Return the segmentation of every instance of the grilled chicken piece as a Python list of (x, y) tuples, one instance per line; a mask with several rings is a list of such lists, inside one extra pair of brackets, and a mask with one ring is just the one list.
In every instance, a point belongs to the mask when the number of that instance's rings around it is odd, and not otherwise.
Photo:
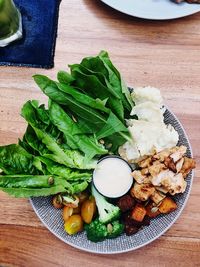
[(134, 179), (135, 179), (138, 184), (146, 184), (151, 183), (151, 177), (147, 176), (143, 174), (142, 174), (140, 170), (136, 170), (132, 172), (132, 175)]
[(150, 173), (152, 177), (157, 175), (162, 171), (166, 169), (166, 166), (162, 163), (157, 163), (155, 164), (154, 164), (148, 168), (149, 172)]
[(139, 162), (138, 161), (138, 166), (141, 168), (146, 168), (150, 166), (152, 161), (152, 159), (150, 155), (149, 157), (148, 157), (145, 159)]
[(186, 178), (186, 177), (191, 170), (196, 167), (196, 163), (194, 159), (186, 157), (184, 157), (184, 162), (182, 167), (180, 171), (180, 173), (182, 173), (184, 178)]
[(186, 190), (187, 183), (184, 179), (193, 168), (195, 168), (196, 163), (195, 163), (194, 159), (189, 158), (184, 156), (186, 152), (187, 148), (186, 146), (177, 146), (172, 148), (164, 150), (152, 156), (147, 157), (139, 162), (138, 163), (140, 170), (136, 170), (131, 173), (136, 182), (131, 190), (131, 194), (136, 198), (142, 201), (145, 201), (150, 198), (156, 203), (162, 200), (163, 194), (170, 193), (172, 196), (178, 193), (182, 193)]
[(141, 174), (144, 175), (149, 175), (149, 169), (148, 168), (144, 168), (142, 169), (141, 170)]
[(178, 150), (180, 149), (178, 148), (180, 147), (177, 146), (173, 147), (169, 149), (165, 149), (158, 153), (154, 155), (153, 155), (152, 159), (155, 160), (159, 160), (160, 162), (164, 162), (165, 158), (170, 156), (170, 154), (172, 154)]
[(166, 158), (165, 158), (164, 162), (165, 166), (174, 172), (178, 171), (176, 170), (176, 166), (172, 158), (168, 157)]
[(144, 201), (148, 200), (150, 196), (154, 194), (155, 190), (154, 186), (151, 184), (138, 184), (136, 181), (135, 183), (130, 192), (131, 192), (132, 197), (134, 197), (139, 200)]
[(162, 193), (167, 194), (168, 192), (168, 190), (162, 186), (155, 186), (156, 190), (157, 190)]
[(173, 195), (178, 193), (182, 193), (185, 191), (187, 183), (186, 182), (183, 177), (182, 173), (175, 174), (175, 173), (169, 170), (165, 170), (161, 172), (158, 175), (153, 177), (152, 180), (152, 184), (156, 186), (162, 186), (167, 189), (170, 194)]
[(175, 163), (183, 157), (186, 152), (187, 148), (188, 147), (182, 146), (180, 146), (177, 151), (171, 154), (170, 153), (170, 158), (173, 159), (174, 163)]
[(177, 173), (180, 172), (181, 168), (182, 169), (184, 161), (184, 158), (181, 158), (176, 164), (176, 171)]
[(150, 196), (151, 200), (156, 204), (159, 204), (166, 196), (166, 195), (156, 190), (153, 195)]
[(160, 162), (164, 162), (164, 159), (170, 155), (170, 149), (165, 149), (160, 152), (154, 155), (153, 155), (152, 159), (155, 160), (159, 160)]

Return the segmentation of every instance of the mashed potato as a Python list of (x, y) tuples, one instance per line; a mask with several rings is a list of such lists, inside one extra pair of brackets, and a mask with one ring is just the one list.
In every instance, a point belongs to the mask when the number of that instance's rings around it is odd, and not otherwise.
[(138, 120), (133, 119), (127, 120), (127, 125), (130, 133), (132, 137), (132, 142), (127, 142), (119, 148), (119, 155), (130, 162), (135, 162), (138, 158), (158, 152), (162, 151), (163, 149), (170, 148), (176, 145), (178, 141), (178, 134), (171, 124), (167, 125), (164, 123), (164, 119), (163, 115), (164, 111), (163, 106), (163, 100), (159, 90), (155, 88), (151, 87), (146, 87), (142, 88), (136, 88), (132, 94), (132, 98), (136, 105), (132, 108), (131, 115), (137, 115)]
[(134, 88), (134, 89), (131, 95), (134, 102), (137, 105), (144, 102), (149, 101), (160, 106), (162, 106), (163, 102), (163, 98), (162, 97), (159, 89), (152, 87), (148, 86), (146, 87), (142, 87)]
[(141, 120), (149, 121), (154, 122), (163, 122), (163, 117), (164, 109), (157, 104), (149, 101), (148, 101), (141, 103), (133, 107), (132, 112), (131, 110), (131, 115), (137, 115), (138, 119)]

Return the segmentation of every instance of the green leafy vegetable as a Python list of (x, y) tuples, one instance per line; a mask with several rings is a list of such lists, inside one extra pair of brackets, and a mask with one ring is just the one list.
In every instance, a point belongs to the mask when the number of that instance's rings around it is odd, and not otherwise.
[(39, 175), (41, 176), (31, 175), (8, 175), (10, 176), (4, 175), (6, 176), (0, 176), (0, 189), (8, 193), (13, 196), (17, 197), (46, 196), (54, 194), (61, 192), (72, 191), (70, 185), (64, 178), (55, 176), (45, 176)]
[(36, 169), (33, 165), (33, 158), (25, 149), (20, 146), (15, 144), (10, 144), (12, 145), (2, 146), (0, 148), (0, 167), (6, 175), (7, 174), (30, 174), (37, 173)]
[(106, 85), (103, 85), (96, 75), (94, 73), (90, 74), (84, 73), (84, 67), (80, 65), (80, 66), (76, 64), (74, 65), (70, 65), (70, 67), (72, 74), (76, 79), (76, 81), (75, 85), (83, 90), (87, 94), (88, 94), (92, 97), (97, 98), (97, 97), (101, 99), (101, 100), (108, 99), (107, 102), (107, 106), (112, 109), (113, 112), (118, 116), (120, 120), (123, 120), (123, 115), (124, 115), (123, 111), (123, 107), (121, 101), (116, 95), (114, 97), (108, 89)]
[(71, 181), (75, 182), (84, 181), (90, 182), (91, 180), (92, 175), (91, 171), (80, 171), (72, 170), (72, 169), (60, 164), (58, 164), (49, 159), (42, 157), (38, 157), (36, 158), (44, 164), (45, 164), (46, 168), (50, 174), (55, 175), (62, 177), (64, 177), (67, 181), (71, 182)]
[(83, 93), (82, 93), (78, 90), (68, 85), (63, 84), (59, 83), (57, 83), (58, 88), (65, 93), (70, 95), (75, 98), (75, 99), (81, 103), (98, 110), (102, 111), (106, 113), (109, 113), (109, 109), (105, 107), (105, 105), (107, 101), (107, 99), (103, 100), (96, 98), (98, 99), (95, 99)]
[(59, 71), (57, 74), (57, 78), (59, 82), (65, 84), (69, 84), (73, 82), (75, 80), (68, 72), (64, 71)]
[[(121, 91), (125, 96), (125, 100), (124, 97), (122, 98), (123, 104), (129, 112), (128, 115), (129, 117), (131, 109), (134, 105), (134, 104), (131, 97), (130, 92), (123, 79), (121, 75), (117, 69), (116, 68), (111, 61), (107, 52), (105, 51), (101, 51), (99, 54), (99, 56), (104, 63), (106, 66), (107, 64), (107, 68), (113, 71), (114, 74), (115, 72), (116, 78), (114, 79), (118, 79), (117, 83), (119, 82), (120, 85), (119, 86)], [(111, 77), (112, 77), (112, 72), (111, 75), (110, 73)], [(116, 82), (115, 80), (114, 82)]]
[[(47, 109), (43, 103), (41, 106), (37, 100), (27, 101), (22, 108), (21, 113), (28, 124), (26, 131), (22, 139), (15, 146), (14, 144), (0, 147), (0, 189), (16, 197), (45, 196), (60, 193), (65, 193), (74, 194), (82, 191), (86, 189), (91, 181), (92, 171), (96, 166), (97, 161), (99, 157), (108, 153), (115, 153), (120, 145), (130, 139), (129, 132), (125, 124), (125, 119), (130, 113), (133, 104), (131, 100), (129, 91), (122, 78), (119, 72), (112, 63), (107, 52), (101, 51), (98, 56), (84, 58), (80, 64), (74, 64), (70, 65), (71, 74), (65, 71), (58, 71), (56, 82), (43, 75), (35, 75), (34, 80), (40, 88), (49, 98), (49, 104)], [(101, 223), (107, 223), (119, 217), (119, 210), (104, 199), (101, 199), (95, 195), (100, 217), (96, 226), (100, 230), (99, 239), (105, 238), (105, 233), (101, 232), (106, 226)], [(106, 228), (106, 238), (111, 238), (119, 235), (122, 229), (118, 222), (112, 222), (112, 232), (110, 227)], [(91, 234), (93, 228), (91, 224)]]
[[(59, 104), (66, 105), (77, 118), (78, 123), (79, 125), (79, 118), (83, 119), (82, 120), (82, 126), (85, 120), (85, 124), (89, 124), (90, 128), (88, 133), (92, 132), (100, 136), (106, 137), (111, 135), (115, 133), (119, 133), (124, 139), (124, 142), (129, 139), (129, 134), (127, 129), (121, 121), (113, 114), (111, 110), (109, 112), (109, 116), (106, 114), (100, 113), (93, 109), (86, 106), (70, 96), (66, 96), (62, 91), (61, 92), (55, 82), (52, 81), (46, 77), (41, 75), (35, 75), (34, 78), (37, 83), (44, 93), (48, 95), (52, 100)], [(85, 130), (84, 128), (83, 133), (86, 133)], [(99, 140), (102, 137), (98, 137)]]
[[(39, 122), (37, 115), (33, 106), (31, 102), (29, 101), (25, 103), (22, 109), (22, 115), (27, 121), (31, 126), (40, 142), (42, 142), (50, 152), (46, 154), (42, 154), (43, 156), (48, 158), (59, 163), (67, 166), (68, 167), (80, 169), (89, 169), (94, 168), (96, 164), (96, 160), (91, 160), (85, 159), (85, 157), (79, 152), (80, 151), (63, 149), (58, 143), (53, 136), (45, 131), (44, 124), (43, 126), (40, 120)], [(43, 130), (40, 129), (42, 128)]]
[(53, 102), (52, 101), (49, 107), (49, 108), (51, 120), (65, 136), (67, 140), (68, 145), (73, 149), (78, 149), (84, 153), (87, 158), (87, 159), (91, 159), (96, 155), (100, 155), (107, 154), (108, 152), (102, 145), (98, 143), (97, 139), (93, 136), (82, 134), (81, 130), (78, 125), (78, 124), (73, 121), (64, 111), (59, 105)]

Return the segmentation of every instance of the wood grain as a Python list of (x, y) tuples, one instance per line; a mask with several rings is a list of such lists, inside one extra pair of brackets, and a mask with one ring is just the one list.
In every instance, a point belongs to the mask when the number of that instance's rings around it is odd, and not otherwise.
[(34, 73), (40, 73), (55, 78), (58, 69), (67, 69), (68, 64), (79, 62), (84, 56), (97, 54), (102, 49), (108, 50), (113, 61), (120, 70), (128, 85), (133, 86), (151, 85), (160, 88), (166, 103), (178, 117), (184, 126), (192, 145), (194, 156), (197, 161), (194, 183), (189, 200), (181, 216), (171, 228), (160, 238), (149, 245), (136, 251), (124, 254), (104, 256), (86, 253), (73, 248), (65, 244), (50, 233), (42, 224), (36, 216), (30, 205), (29, 201), (25, 199), (14, 199), (0, 191), (0, 266), (50, 266), (105, 266), (145, 266), (147, 262), (149, 266), (200, 266), (200, 216), (199, 212), (200, 194), (200, 144), (199, 140), (200, 124), (200, 13), (189, 17), (178, 20), (162, 22), (140, 20), (120, 13), (95, 0), (75, 0), (73, 1), (62, 1), (61, 5), (55, 57), (55, 68), (51, 70), (43, 70), (30, 68), (0, 67), (0, 145), (16, 142), (18, 138), (22, 136), (26, 126), (24, 121), (19, 115), (22, 104), (29, 99), (38, 99), (42, 102), (46, 102), (46, 98), (35, 85), (31, 77)]

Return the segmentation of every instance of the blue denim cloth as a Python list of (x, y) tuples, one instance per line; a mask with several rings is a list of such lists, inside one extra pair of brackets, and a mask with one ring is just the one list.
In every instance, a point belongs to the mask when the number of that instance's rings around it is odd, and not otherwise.
[(37, 67), (42, 68), (52, 68), (54, 65), (54, 57), (55, 45), (57, 33), (57, 28), (59, 9), (60, 0), (14, 0), (22, 15), (23, 31), (23, 39), (17, 41), (12, 43), (6, 47), (0, 48), (0, 65)]

